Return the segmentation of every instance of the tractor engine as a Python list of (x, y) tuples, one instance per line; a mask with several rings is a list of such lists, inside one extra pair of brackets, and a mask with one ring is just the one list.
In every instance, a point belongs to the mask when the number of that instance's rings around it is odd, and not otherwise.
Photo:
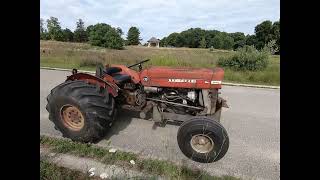
[(196, 115), (199, 111), (199, 109), (193, 109), (187, 107), (199, 107), (199, 90), (182, 88), (172, 88), (150, 87), (144, 87), (131, 83), (127, 83), (123, 85), (122, 95), (121, 98), (124, 106), (130, 109), (142, 109), (146, 105), (148, 100), (154, 101), (159, 103), (157, 104), (162, 108), (164, 112), (168, 112), (180, 114), (185, 114)]
[(160, 93), (157, 95), (161, 95), (161, 99), (164, 100), (171, 102), (174, 102), (184, 104), (192, 103), (193, 104), (197, 98), (197, 94), (195, 90), (189, 89), (181, 89), (167, 88), (149, 87), (144, 87), (144, 91), (145, 91), (148, 93)]
[(156, 101), (158, 100), (160, 106), (163, 110), (165, 112), (169, 112), (179, 114), (189, 114), (194, 115), (199, 112), (199, 109), (193, 109), (188, 107), (195, 107), (199, 106), (199, 90), (192, 89), (178, 88), (171, 88), (149, 87), (144, 87), (144, 91), (146, 92), (148, 98), (152, 99), (152, 100)]
[[(220, 119), (221, 107), (227, 107), (225, 100), (218, 96), (219, 93), (217, 89), (204, 89), (182, 88), (160, 87), (143, 86), (139, 84), (126, 83), (121, 86), (122, 92), (120, 96), (116, 99), (122, 103), (120, 103), (122, 108), (130, 110), (141, 111), (140, 118), (145, 117), (146, 113), (150, 111), (152, 107), (156, 106), (159, 112), (163, 113), (170, 116), (170, 118), (179, 118), (178, 116), (171, 117), (170, 115), (176, 114), (178, 115), (194, 116), (201, 115), (210, 116), (215, 115), (217, 119)], [(180, 119), (185, 117), (180, 116), (180, 118)]]

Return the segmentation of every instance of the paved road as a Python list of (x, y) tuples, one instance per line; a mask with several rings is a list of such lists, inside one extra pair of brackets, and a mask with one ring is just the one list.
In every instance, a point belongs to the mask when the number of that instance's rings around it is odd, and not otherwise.
[[(121, 113), (118, 118), (112, 129), (104, 139), (97, 144), (101, 146), (108, 146), (108, 142), (111, 141), (111, 146), (115, 147), (119, 149), (139, 153), (143, 156), (153, 157), (161, 159), (169, 159), (178, 163), (183, 163), (193, 167), (198, 167), (205, 170), (211, 174), (218, 175), (231, 175), (241, 177), (245, 179), (279, 179), (280, 173), (280, 90), (224, 86), (220, 95), (226, 99), (231, 108), (224, 110), (221, 121), (228, 132), (230, 140), (230, 145), (229, 150), (224, 158), (215, 163), (207, 164), (196, 163), (186, 158), (181, 152), (177, 144), (176, 135), (179, 126), (169, 125), (163, 128), (159, 127), (153, 130), (153, 122), (146, 120), (139, 119), (137, 114), (133, 113)], [(48, 119), (48, 114), (45, 109), (46, 101), (46, 97), (53, 87), (64, 81), (69, 72), (40, 69), (41, 80), (40, 91), (40, 134), (48, 134), (61, 136), (61, 134), (53, 128), (53, 124)]]

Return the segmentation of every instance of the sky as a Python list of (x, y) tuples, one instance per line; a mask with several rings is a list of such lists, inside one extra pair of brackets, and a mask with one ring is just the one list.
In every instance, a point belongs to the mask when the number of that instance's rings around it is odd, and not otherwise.
[(160, 39), (174, 32), (180, 32), (192, 28), (198, 27), (208, 30), (216, 30), (228, 32), (242, 32), (246, 34), (254, 34), (254, 27), (258, 24), (265, 20), (276, 21), (280, 20), (280, 0), (40, 0), (40, 17), (46, 20), (52, 16), (58, 18), (62, 28), (67, 28), (74, 30), (76, 26), (76, 22), (80, 17), (84, 22), (86, 26), (98, 23), (105, 23), (115, 27), (120, 27), (124, 33), (123, 37), (125, 37), (129, 28), (134, 25), (139, 28), (143, 43), (153, 37)]

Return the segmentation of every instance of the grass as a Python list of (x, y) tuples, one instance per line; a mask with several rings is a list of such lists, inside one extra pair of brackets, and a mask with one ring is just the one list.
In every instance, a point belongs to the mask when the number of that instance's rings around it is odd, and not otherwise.
[(79, 171), (70, 169), (64, 167), (58, 166), (57, 165), (52, 163), (47, 160), (40, 160), (40, 179), (43, 180), (62, 180), (60, 179), (69, 180), (80, 180), (99, 179), (101, 178), (93, 177), (88, 177), (88, 174), (83, 173)]
[[(83, 70), (95, 70), (95, 65), (98, 61), (104, 64), (123, 64), (127, 65), (132, 64), (144, 59), (152, 59), (144, 67), (155, 65), (158, 66), (168, 66), (177, 67), (181, 66), (192, 67), (204, 67), (208, 68), (215, 67), (218, 60), (221, 57), (231, 56), (234, 52), (233, 51), (217, 50), (209, 51), (209, 49), (191, 48), (149, 48), (141, 46), (126, 46), (124, 50), (116, 50), (96, 47), (83, 43), (73, 43), (50, 41), (40, 41), (40, 65), (42, 66), (64, 68), (77, 68)], [(266, 70), (253, 72), (249, 71), (237, 71), (225, 68), (225, 81), (229, 82), (246, 83), (272, 85), (280, 85), (280, 56), (274, 55), (269, 58), (269, 65)]]
[[(219, 180), (237, 180), (237, 178), (230, 176), (225, 176), (219, 177), (211, 176), (199, 169), (191, 169), (185, 166), (179, 166), (171, 162), (167, 161), (152, 159), (147, 159), (141, 158), (137, 155), (133, 153), (128, 152), (116, 151), (115, 153), (111, 153), (105, 148), (95, 146), (88, 144), (79, 143), (64, 139), (60, 139), (46, 136), (40, 136), (40, 145), (50, 148), (51, 151), (58, 153), (66, 153), (71, 154), (76, 156), (92, 158), (106, 164), (123, 166), (127, 168), (136, 170), (150, 174), (157, 175), (164, 175), (172, 179), (194, 179), (196, 178), (200, 180), (208, 179)], [(130, 164), (129, 160), (135, 160), (136, 165)]]

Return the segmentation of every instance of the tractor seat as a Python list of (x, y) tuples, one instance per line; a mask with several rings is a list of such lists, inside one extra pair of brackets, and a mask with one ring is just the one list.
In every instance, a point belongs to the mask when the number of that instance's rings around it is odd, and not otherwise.
[(123, 74), (115, 74), (112, 76), (116, 82), (116, 84), (121, 84), (130, 80), (131, 80), (131, 77), (129, 75)]
[(105, 73), (109, 75), (111, 75), (115, 73), (121, 72), (123, 70), (119, 67), (109, 67), (105, 69), (104, 72)]

